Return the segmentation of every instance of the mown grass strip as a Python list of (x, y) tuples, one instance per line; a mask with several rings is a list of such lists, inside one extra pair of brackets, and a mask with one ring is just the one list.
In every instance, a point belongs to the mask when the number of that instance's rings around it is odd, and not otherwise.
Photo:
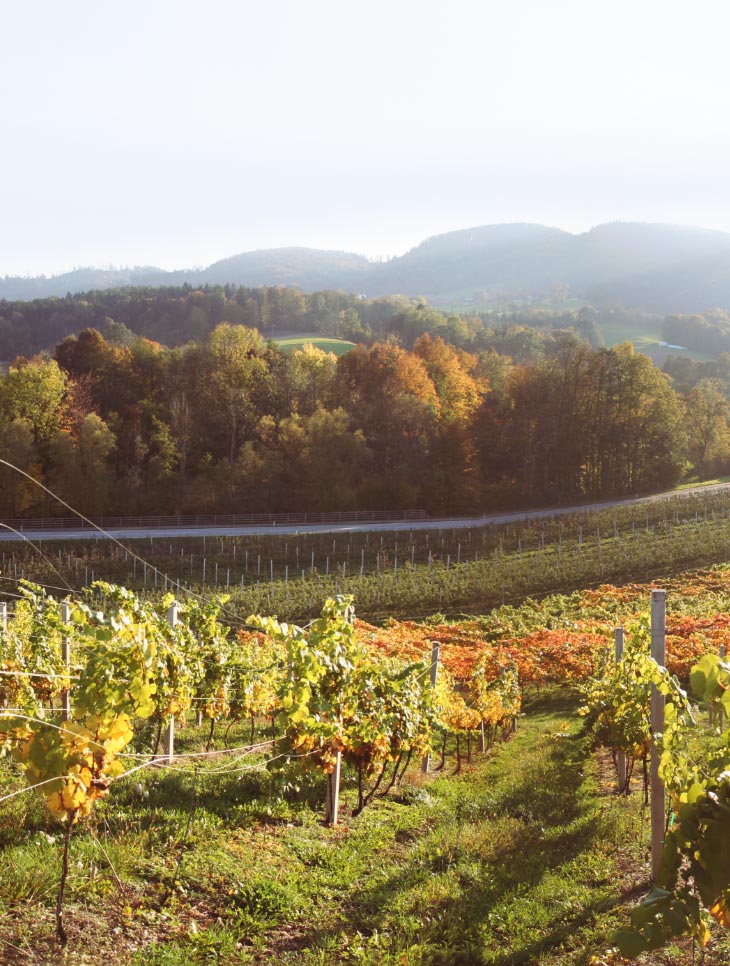
[[(531, 700), (517, 734), (486, 758), (473, 751), (472, 762), (457, 776), (453, 754), (443, 772), (424, 777), (414, 767), (404, 785), (354, 819), (348, 817), (356, 799), (354, 776), (345, 774), (342, 826), (334, 831), (321, 825), (322, 779), (279, 777), (264, 771), (231, 776), (181, 772), (145, 774), (122, 783), (100, 809), (94, 834), (104, 845), (104, 854), (92, 836), (81, 829), (73, 849), (68, 917), (73, 961), (146, 966), (181, 966), (189, 964), (441, 964), (496, 966), (541, 963), (577, 966), (603, 962), (608, 932), (621, 923), (648, 880), (646, 824), (639, 793), (620, 799), (575, 716), (576, 702), (555, 690)], [(16, 805), (0, 851), (0, 962), (54, 962), (52, 914), (58, 832), (31, 797), (25, 806)], [(675, 947), (653, 963), (690, 963), (691, 949)], [(718, 941), (705, 963), (727, 962)]]

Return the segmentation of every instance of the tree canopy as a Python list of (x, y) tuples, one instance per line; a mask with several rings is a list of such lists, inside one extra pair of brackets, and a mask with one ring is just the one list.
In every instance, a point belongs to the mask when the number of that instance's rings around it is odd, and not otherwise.
[[(16, 359), (0, 379), (0, 449), (5, 457), (85, 513), (228, 512), (342, 509), (421, 508), (432, 513), (479, 513), (495, 507), (640, 492), (673, 485), (690, 465), (703, 477), (730, 464), (728, 382), (686, 376), (681, 393), (645, 356), (635, 354), (630, 344), (598, 350), (571, 330), (554, 328), (546, 339), (534, 330), (503, 331), (501, 344), (471, 351), (448, 342), (446, 329), (418, 334), (409, 350), (392, 333), (337, 358), (309, 345), (285, 355), (253, 328), (221, 318), (200, 340), (173, 349), (142, 336), (118, 341), (91, 327), (60, 341), (52, 359), (43, 354)], [(62, 512), (27, 482), (4, 470), (0, 510), (5, 516)], [(211, 302), (219, 316), (230, 308), (223, 298)]]

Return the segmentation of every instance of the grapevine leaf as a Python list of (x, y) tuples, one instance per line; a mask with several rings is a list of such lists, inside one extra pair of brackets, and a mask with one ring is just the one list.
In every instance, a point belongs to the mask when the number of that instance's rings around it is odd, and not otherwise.
[(610, 942), (618, 947), (620, 954), (627, 958), (635, 958), (650, 949), (649, 945), (642, 935), (637, 931), (630, 929), (623, 929), (612, 933), (610, 937)]

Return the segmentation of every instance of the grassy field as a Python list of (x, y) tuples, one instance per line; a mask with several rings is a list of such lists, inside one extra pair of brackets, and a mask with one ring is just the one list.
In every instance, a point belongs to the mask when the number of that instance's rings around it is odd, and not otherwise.
[[(323, 790), (315, 785), (288, 788), (264, 769), (222, 776), (200, 762), (141, 773), (122, 782), (73, 841), (65, 918), (70, 944), (63, 962), (177, 966), (190, 963), (415, 964), (586, 964), (606, 948), (606, 934), (625, 920), (628, 910), (647, 883), (646, 818), (638, 793), (625, 800), (613, 794), (580, 728), (571, 698), (553, 692), (528, 706), (517, 735), (486, 758), (476, 753), (458, 776), (449, 757), (443, 773), (425, 776), (412, 767), (403, 786), (354, 819), (347, 818), (354, 799), (354, 776), (345, 774), (341, 826), (324, 828), (318, 808)], [(0, 828), (0, 961), (15, 964), (58, 962), (52, 934), (61, 836), (32, 795), (26, 794), (3, 806)], [(14, 787), (19, 781), (3, 767), (0, 792)], [(689, 962), (675, 950), (652, 963)], [(196, 745), (195, 728), (181, 739), (184, 750)], [(727, 962), (709, 955), (704, 963)]]
[(307, 344), (311, 344), (324, 351), (333, 353), (338, 356), (344, 355), (354, 347), (355, 343), (349, 341), (323, 337), (314, 334), (282, 338), (277, 338), (273, 340), (283, 352), (290, 353), (303, 348)]
[(698, 486), (709, 486), (727, 483), (730, 482), (730, 476), (727, 475), (723, 476), (719, 476), (711, 479), (701, 480), (696, 476), (691, 477), (683, 483), (677, 485), (674, 489), (680, 491), (695, 488)]
[(607, 348), (629, 340), (634, 344), (636, 351), (649, 356), (657, 366), (662, 367), (668, 358), (688, 358), (700, 361), (710, 361), (712, 356), (693, 349), (671, 349), (659, 344), (663, 341), (659, 326), (642, 329), (638, 329), (634, 326), (622, 323), (603, 323), (601, 327)]

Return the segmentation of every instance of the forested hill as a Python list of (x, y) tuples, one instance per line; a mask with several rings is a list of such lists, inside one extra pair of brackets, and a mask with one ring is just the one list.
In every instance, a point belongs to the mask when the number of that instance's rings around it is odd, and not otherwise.
[(199, 342), (171, 350), (141, 337), (126, 345), (109, 342), (93, 328), (59, 342), (52, 357), (17, 358), (0, 377), (0, 458), (25, 472), (25, 477), (0, 466), (0, 517), (46, 515), (59, 509), (29, 478), (41, 481), (85, 514), (240, 512), (400, 508), (422, 509), (434, 514), (477, 513), (491, 507), (546, 503), (667, 488), (677, 482), (689, 463), (702, 475), (725, 470), (730, 456), (730, 408), (717, 378), (680, 394), (646, 356), (634, 354), (630, 344), (596, 351), (565, 329), (543, 333), (526, 356), (522, 330), (499, 333), (489, 349), (470, 353), (424, 333), (407, 350), (391, 339), (357, 347), (337, 358), (309, 345), (285, 355), (253, 329), (221, 322)]
[[(221, 322), (246, 325), (272, 337), (288, 332), (326, 335), (356, 341), (371, 341), (379, 334), (409, 335), (411, 340), (424, 332), (447, 325), (447, 318), (424, 305), (403, 298), (367, 299), (331, 290), (308, 294), (291, 287), (210, 286), (203, 290), (183, 285), (160, 288), (136, 287), (87, 292), (77, 296), (0, 302), (0, 360), (10, 361), (17, 355), (28, 356), (49, 349), (66, 336), (93, 327), (116, 345), (129, 345), (139, 336), (173, 347), (203, 339)], [(404, 332), (403, 325), (408, 325), (414, 331)], [(455, 333), (448, 333), (453, 341)]]
[(235, 285), (252, 286), (292, 285), (309, 292), (321, 289), (338, 289), (380, 298), (392, 295), (421, 296), (440, 304), (473, 299), (479, 303), (546, 296), (558, 286), (562, 294), (598, 305), (616, 303), (662, 313), (700, 312), (713, 307), (730, 308), (730, 233), (660, 224), (611, 223), (577, 234), (533, 224), (504, 224), (456, 231), (432, 237), (403, 255), (384, 262), (372, 262), (357, 254), (292, 247), (248, 252), (221, 260), (203, 269), (168, 272), (152, 267), (115, 270), (85, 268), (54, 277), (27, 278), (13, 277), (0, 278), (0, 299), (23, 300), (125, 286)]
[(8, 300), (29, 300), (126, 287), (160, 287), (220, 285), (265, 286), (296, 286), (308, 291), (327, 289), (360, 290), (359, 278), (368, 272), (371, 266), (365, 257), (348, 253), (295, 247), (245, 252), (219, 261), (203, 269), (168, 271), (150, 266), (118, 269), (81, 268), (56, 276), (0, 278), (0, 298)]
[(460, 315), (440, 312), (421, 300), (397, 296), (373, 299), (328, 289), (309, 294), (292, 287), (207, 286), (202, 289), (186, 285), (160, 288), (135, 287), (88, 292), (77, 296), (0, 302), (0, 360), (8, 364), (17, 356), (29, 357), (51, 349), (61, 340), (91, 327), (116, 346), (130, 346), (140, 337), (174, 348), (205, 339), (218, 324), (226, 322), (258, 330), (268, 340), (298, 335), (332, 338), (371, 345), (376, 340), (393, 338), (408, 348), (425, 332), (438, 337), (463, 350), (508, 352), (522, 362), (540, 354), (543, 340), (565, 329), (596, 346), (604, 345), (597, 314), (589, 306), (563, 311), (541, 307), (506, 313), (472, 312)]

